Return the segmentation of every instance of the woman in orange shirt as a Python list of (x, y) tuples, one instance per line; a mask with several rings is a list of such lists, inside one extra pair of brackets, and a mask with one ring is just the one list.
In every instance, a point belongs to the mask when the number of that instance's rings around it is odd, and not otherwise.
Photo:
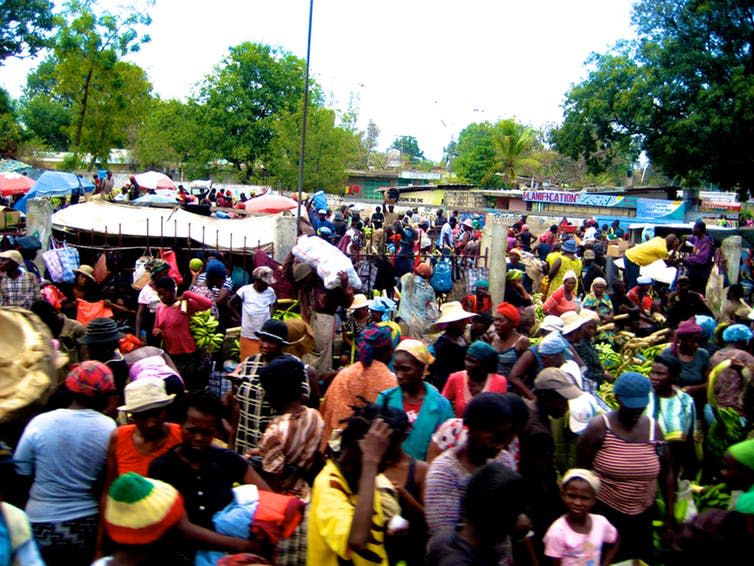
[(126, 405), (119, 407), (120, 411), (130, 414), (133, 424), (123, 425), (114, 430), (111, 436), (108, 452), (106, 487), (118, 476), (128, 472), (134, 472), (147, 477), (150, 463), (156, 458), (182, 442), (181, 426), (177, 424), (165, 422), (166, 407), (173, 401), (175, 395), (166, 393), (164, 381), (156, 377), (143, 377), (128, 384), (125, 388)]

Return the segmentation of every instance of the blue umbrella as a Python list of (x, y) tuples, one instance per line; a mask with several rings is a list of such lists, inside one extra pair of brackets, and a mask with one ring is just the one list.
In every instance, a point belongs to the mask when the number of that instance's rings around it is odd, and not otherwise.
[(38, 197), (51, 197), (68, 195), (72, 194), (74, 190), (79, 190), (83, 193), (93, 191), (94, 185), (92, 182), (73, 173), (57, 171), (46, 171), (39, 176), (36, 182), (25, 196), (17, 202), (14, 209), (26, 213), (26, 207), (28, 199)]

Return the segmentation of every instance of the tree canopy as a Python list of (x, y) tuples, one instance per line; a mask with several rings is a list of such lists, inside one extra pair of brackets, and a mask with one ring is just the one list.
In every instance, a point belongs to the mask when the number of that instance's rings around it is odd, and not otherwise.
[(706, 182), (725, 188), (751, 189), (754, 184), (754, 155), (751, 151), (754, 126), (754, 55), (751, 48), (754, 35), (754, 5), (748, 0), (641, 0), (634, 5), (633, 22), (637, 30), (637, 40), (617, 44), (609, 53), (592, 56), (592, 69), (585, 81), (573, 87), (566, 97), (563, 126), (552, 134), (557, 150), (575, 158), (584, 157), (592, 172), (603, 170), (620, 157), (635, 158), (642, 149), (653, 164), (669, 177), (691, 184)]
[(423, 152), (419, 147), (417, 139), (413, 136), (405, 135), (395, 139), (390, 147), (398, 150), (412, 163), (417, 163), (425, 159)]
[(54, 19), (52, 10), (53, 6), (51, 0), (4, 0), (0, 5), (0, 66), (8, 57), (18, 57), (33, 56), (46, 45), (48, 34), (53, 29)]
[(537, 132), (529, 127), (517, 123), (512, 119), (503, 119), (494, 124), (489, 122), (473, 123), (461, 131), (456, 145), (453, 149), (455, 155), (452, 162), (452, 169), (460, 180), (486, 187), (513, 186), (516, 176), (523, 174), (533, 174), (539, 163), (532, 152), (537, 148)]

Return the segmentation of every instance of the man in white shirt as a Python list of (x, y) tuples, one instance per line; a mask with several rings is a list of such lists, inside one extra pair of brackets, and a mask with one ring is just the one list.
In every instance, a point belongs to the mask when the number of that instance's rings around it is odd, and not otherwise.
[(241, 361), (250, 356), (259, 353), (259, 339), (257, 335), (265, 322), (271, 318), (274, 311), (277, 298), (275, 293), (271, 286), (276, 283), (272, 269), (266, 266), (259, 266), (252, 271), (253, 283), (242, 287), (237, 292), (232, 301), (240, 301), (242, 306), (242, 326), (240, 344), (240, 353)]

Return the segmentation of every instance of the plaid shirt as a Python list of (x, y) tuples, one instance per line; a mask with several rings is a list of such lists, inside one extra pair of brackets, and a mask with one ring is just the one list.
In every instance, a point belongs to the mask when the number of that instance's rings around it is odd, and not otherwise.
[(261, 354), (248, 357), (242, 363), (242, 367), (238, 377), (243, 378), (244, 382), (240, 384), (236, 393), (236, 398), (240, 406), (239, 420), (236, 433), (235, 444), (235, 449), (238, 453), (243, 455), (253, 448), (257, 447), (272, 416), (272, 409), (265, 400), (264, 391), (259, 380), (258, 371), (264, 365)]
[(41, 298), (39, 284), (37, 279), (34, 274), (23, 270), (18, 277), (12, 278), (5, 274), (0, 277), (0, 305), (5, 306), (15, 306), (29, 309), (34, 301)]

